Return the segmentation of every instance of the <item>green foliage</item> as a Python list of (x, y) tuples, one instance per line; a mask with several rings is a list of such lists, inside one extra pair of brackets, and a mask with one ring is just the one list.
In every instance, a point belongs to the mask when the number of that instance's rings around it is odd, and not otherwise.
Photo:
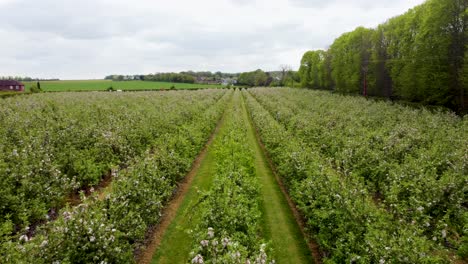
[(303, 87), (318, 89), (328, 89), (331, 85), (329, 66), (329, 62), (328, 53), (322, 50), (316, 51), (309, 51), (305, 53), (301, 61), (301, 65), (298, 73), (300, 77), (301, 85)]
[(375, 83), (368, 88), (368, 94), (374, 96), (381, 96), (389, 98), (393, 96), (392, 85), (392, 80), (390, 76), (389, 70), (387, 66), (389, 55), (388, 50), (390, 43), (389, 38), (385, 30), (383, 25), (379, 25), (375, 31), (372, 37), (372, 43), (371, 56), (369, 64), (368, 73), (368, 78), (370, 83), (374, 82)]
[[(396, 97), (407, 101), (446, 106), (459, 112), (463, 112), (466, 104), (465, 100), (467, 89), (466, 81), (467, 77), (465, 62), (468, 40), (467, 30), (468, 26), (468, 0), (430, 0), (397, 17), (392, 18), (375, 29), (367, 29), (360, 27), (353, 31), (345, 34), (336, 39), (324, 57), (321, 51), (308, 52), (302, 57), (300, 74), (302, 87), (318, 89), (331, 89), (345, 93), (363, 94), (365, 86), (369, 95)], [(328, 63), (322, 57), (330, 59), (328, 67), (323, 65)]]
[(196, 79), (192, 76), (187, 74), (181, 73), (158, 73), (154, 74), (145, 75), (144, 80), (147, 81), (169, 82), (182, 83), (191, 83), (191, 84), (195, 83)]
[(271, 80), (268, 74), (263, 71), (259, 69), (258, 70), (251, 72), (247, 72), (241, 73), (238, 79), (237, 84), (242, 85), (244, 85), (252, 87), (256, 86), (257, 87), (264, 86), (268, 86), (271, 82)]
[(37, 84), (35, 84), (31, 86), (29, 90), (31, 93), (39, 93), (44, 91), (39, 87), (38, 88)]
[(331, 59), (330, 66), (332, 70), (331, 74), (335, 84), (335, 90), (344, 93), (363, 93), (364, 78), (367, 71), (368, 72), (371, 48), (371, 42), (373, 30), (360, 27), (353, 31), (345, 34), (335, 40), (329, 51)]

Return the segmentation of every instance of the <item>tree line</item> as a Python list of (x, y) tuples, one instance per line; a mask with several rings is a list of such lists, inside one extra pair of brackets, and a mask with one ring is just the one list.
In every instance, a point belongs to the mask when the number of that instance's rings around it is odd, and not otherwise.
[(259, 69), (255, 71), (248, 72), (244, 72), (240, 74), (237, 80), (237, 84), (246, 86), (255, 87), (271, 87), (294, 86), (294, 83), (299, 82), (299, 77), (297, 72), (293, 71), (291, 67), (286, 65), (281, 65), (279, 71), (265, 72), (263, 70)]
[(221, 84), (225, 80), (229, 80), (237, 78), (240, 75), (237, 73), (227, 73), (217, 72), (213, 73), (209, 71), (201, 71), (197, 72), (193, 71), (184, 71), (179, 73), (172, 72), (162, 73), (158, 73), (143, 75), (139, 74), (135, 75), (109, 75), (105, 77), (106, 80), (121, 81), (139, 80), (148, 81), (172, 82), (179, 83), (217, 83)]
[(181, 83), (195, 83), (196, 79), (196, 78), (190, 75), (182, 73), (155, 73), (157, 74), (153, 74), (145, 75), (144, 81), (149, 81), (168, 82)]
[(159, 73), (143, 75), (109, 75), (105, 77), (106, 80), (123, 81), (137, 80), (150, 81), (172, 82), (179, 83), (218, 83), (235, 84), (243, 86), (248, 86), (252, 87), (257, 86), (294, 86), (295, 83), (299, 83), (299, 76), (297, 72), (292, 70), (291, 66), (285, 65), (281, 65), (279, 71), (266, 72), (260, 69), (255, 71), (238, 73), (230, 73), (203, 71), (196, 72), (194, 71), (185, 71), (178, 73), (169, 72), (167, 73)]
[(467, 104), (468, 60), (467, 48), (468, 42), (467, 30), (468, 24), (468, 0), (430, 0), (408, 11), (404, 14), (390, 19), (376, 28), (371, 29), (360, 27), (337, 38), (328, 50), (307, 51), (302, 57), (299, 75), (302, 87), (317, 89), (326, 89), (344, 93), (350, 93), (393, 98), (414, 102), (445, 106), (459, 112), (465, 112)]
[(192, 76), (187, 74), (179, 73), (154, 73), (156, 74), (140, 75), (109, 75), (105, 77), (106, 80), (121, 81), (141, 80), (148, 81), (168, 82), (183, 83), (194, 83), (196, 79)]
[(0, 76), (0, 80), (11, 80), (28, 82), (35, 81), (58, 81), (61, 79), (55, 78), (37, 78), (18, 76)]

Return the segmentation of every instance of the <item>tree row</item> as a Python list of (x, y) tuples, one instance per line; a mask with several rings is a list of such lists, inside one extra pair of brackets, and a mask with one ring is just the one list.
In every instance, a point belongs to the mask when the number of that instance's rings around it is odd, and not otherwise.
[(333, 90), (337, 92), (386, 97), (421, 103), (445, 106), (460, 112), (465, 112), (467, 104), (467, 90), (468, 70), (466, 65), (468, 37), (466, 31), (468, 24), (468, 0), (428, 0), (423, 4), (411, 9), (404, 14), (390, 19), (376, 28), (372, 29), (360, 27), (337, 38), (328, 50), (307, 51), (303, 56), (299, 73), (302, 87)]

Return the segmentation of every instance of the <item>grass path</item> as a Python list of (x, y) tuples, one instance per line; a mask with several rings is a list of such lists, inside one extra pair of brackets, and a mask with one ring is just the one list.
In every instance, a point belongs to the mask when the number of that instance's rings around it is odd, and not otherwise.
[[(220, 122), (217, 129), (213, 135), (211, 140), (205, 150), (205, 155), (200, 155), (199, 166), (194, 168), (190, 173), (193, 173), (193, 180), (183, 196), (180, 197), (179, 207), (174, 209), (178, 212), (172, 217), (170, 225), (165, 228), (159, 226), (160, 232), (159, 243), (153, 243), (151, 251), (144, 260), (139, 260), (138, 263), (165, 263), (169, 264), (180, 263), (186, 263), (190, 252), (192, 248), (192, 240), (190, 236), (186, 231), (192, 227), (198, 220), (198, 215), (190, 210), (199, 198), (199, 191), (207, 191), (211, 186), (216, 166), (215, 161), (215, 152), (211, 151), (214, 142), (219, 138), (218, 135), (223, 132), (224, 117)], [(228, 103), (228, 108), (231, 107), (232, 103)], [(153, 256), (152, 261), (150, 256)]]
[(197, 214), (191, 212), (190, 208), (194, 205), (193, 202), (198, 200), (199, 196), (198, 191), (204, 191), (208, 190), (212, 182), (212, 177), (214, 174), (214, 155), (212, 151), (208, 151), (207, 155), (203, 161), (197, 173), (192, 186), (186, 195), (175, 218), (164, 234), (161, 241), (161, 245), (158, 249), (151, 263), (186, 263), (189, 253), (192, 248), (192, 239), (186, 230), (192, 227), (192, 223), (197, 222)]
[[(255, 155), (255, 164), (256, 172), (262, 185), (263, 234), (267, 240), (272, 240), (276, 263), (314, 263), (311, 253), (285, 197), (270, 167), (267, 159), (256, 137), (256, 133), (248, 115), (242, 94), (240, 100), (232, 100), (226, 112), (234, 107), (242, 109), (242, 114), (248, 134), (248, 141)], [(192, 209), (199, 197), (199, 190), (208, 190), (211, 186), (214, 176), (216, 167), (215, 160), (215, 152), (211, 150), (213, 145), (219, 138), (219, 134), (225, 133), (227, 128), (221, 124), (219, 130), (214, 136), (213, 143), (209, 145), (205, 156), (201, 159), (199, 168), (195, 171), (193, 180), (181, 200), (180, 205), (171, 222), (162, 232), (158, 245), (153, 245), (155, 253), (151, 263), (156, 264), (169, 264), (187, 263), (192, 246), (192, 237), (186, 232), (199, 222), (199, 216)], [(145, 261), (140, 260), (139, 263), (150, 263), (148, 256)]]
[(262, 188), (263, 204), (262, 208), (265, 228), (264, 232), (267, 240), (271, 240), (275, 251), (275, 259), (277, 263), (314, 263), (313, 258), (300, 228), (297, 223), (293, 213), (270, 167), (267, 159), (257, 139), (255, 130), (248, 114), (244, 100), (242, 100), (242, 106), (244, 118), (249, 133), (248, 139), (255, 154), (255, 163), (256, 173), (261, 180)]

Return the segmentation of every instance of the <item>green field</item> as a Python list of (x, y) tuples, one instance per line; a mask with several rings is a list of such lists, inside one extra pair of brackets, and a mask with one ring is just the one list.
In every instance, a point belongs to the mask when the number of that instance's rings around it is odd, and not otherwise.
[[(159, 82), (141, 81), (122, 81), (100, 80), (66, 80), (62, 81), (40, 81), (41, 89), (45, 91), (95, 91), (106, 90), (111, 87), (116, 90), (148, 90), (169, 89), (173, 86), (177, 89), (186, 89), (209, 88), (217, 88), (222, 86), (220, 85), (192, 84), (184, 83)], [(36, 84), (38, 82), (34, 81), (32, 82), (24, 82), (27, 91), (29, 91), (30, 87)]]

